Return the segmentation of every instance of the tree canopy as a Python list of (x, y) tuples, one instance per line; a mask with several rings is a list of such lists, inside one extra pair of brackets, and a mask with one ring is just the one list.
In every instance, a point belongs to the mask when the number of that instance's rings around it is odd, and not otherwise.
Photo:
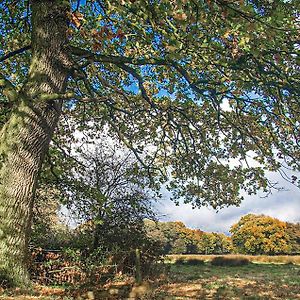
[[(264, 176), (264, 170), (278, 170), (282, 164), (299, 170), (299, 69), (297, 64), (299, 27), (296, 1), (277, 1), (273, 3), (266, 1), (177, 1), (75, 1), (67, 13), (69, 22), (67, 47), (73, 63), (66, 93), (62, 95), (35, 95), (42, 101), (64, 98), (64, 116), (77, 119), (76, 130), (92, 128), (91, 134), (107, 125), (114, 136), (116, 136), (135, 153), (149, 173), (161, 181), (171, 178), (169, 185), (175, 197), (184, 196), (196, 206), (210, 204), (216, 207), (226, 204), (238, 204), (241, 198), (239, 194), (242, 188), (251, 194), (258, 188), (268, 189), (272, 184)], [(30, 59), (31, 30), (30, 5), (27, 1), (5, 1), (2, 5), (2, 55), (1, 59), (2, 93), (2, 120), (7, 116), (7, 110), (16, 103), (3, 96), (15, 92), (6, 79), (10, 79), (17, 91), (21, 90), (27, 75)], [(254, 167), (246, 163), (250, 153), (262, 166)], [(234, 167), (230, 161), (232, 157), (238, 162)], [(19, 55), (13, 55), (24, 50), (29, 50)]]
[(268, 216), (248, 214), (240, 219), (239, 222), (231, 226), (230, 232), (232, 233), (232, 241), (238, 252), (249, 254), (277, 254), (290, 252), (289, 236), (286, 223), (274, 218)]
[(192, 229), (188, 228), (181, 222), (157, 222), (149, 220), (145, 220), (145, 225), (149, 238), (160, 243), (162, 249), (165, 254), (224, 254), (232, 252), (233, 249), (230, 237), (229, 237), (222, 233), (204, 232), (199, 229)]

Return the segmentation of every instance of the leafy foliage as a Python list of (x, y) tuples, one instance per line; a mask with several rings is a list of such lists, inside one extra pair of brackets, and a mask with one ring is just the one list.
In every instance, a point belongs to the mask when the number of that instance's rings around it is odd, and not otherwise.
[(152, 239), (158, 241), (166, 254), (196, 254), (194, 253), (203, 254), (224, 254), (232, 252), (232, 246), (231, 239), (224, 234), (204, 232), (198, 229), (196, 230), (187, 228), (182, 222), (156, 222), (148, 220), (145, 220), (145, 224), (148, 236)]
[(232, 240), (235, 247), (239, 253), (252, 254), (274, 254), (287, 253), (291, 251), (289, 244), (289, 238), (288, 234), (286, 230), (286, 223), (274, 218), (268, 216), (248, 214), (248, 215), (242, 217), (239, 222), (233, 225), (230, 230), (232, 234)]
[(198, 229), (189, 229), (181, 222), (158, 222), (145, 220), (145, 225), (148, 236), (160, 243), (164, 253), (169, 254), (227, 254), (235, 252), (242, 254), (264, 254), (271, 255), (299, 253), (299, 238), (298, 234), (299, 224), (289, 223), (283, 222), (277, 219), (268, 216), (248, 214), (242, 217), (238, 223), (232, 225), (230, 231), (232, 235), (227, 237), (224, 233), (204, 232)]
[(300, 224), (298, 223), (293, 223), (287, 222), (286, 225), (287, 226), (286, 231), (289, 237), (289, 246), (291, 250), (291, 253), (298, 254), (300, 253)]
[[(299, 70), (297, 62), (298, 38), (298, 16), (299, 8), (296, 0), (270, 2), (264, 1), (200, 1), (194, 2), (182, 0), (166, 1), (71, 1), (71, 10), (66, 14), (69, 22), (67, 47), (73, 63), (66, 95), (37, 95), (37, 101), (64, 101), (63, 112), (67, 120), (76, 120), (76, 130), (94, 129), (90, 133), (93, 137), (107, 125), (110, 132), (132, 150), (152, 179), (153, 186), (168, 181), (168, 188), (172, 190), (174, 199), (183, 196), (195, 206), (208, 205), (215, 207), (238, 204), (242, 198), (239, 191), (244, 190), (251, 194), (260, 188), (266, 191), (274, 185), (265, 178), (265, 170), (279, 170), (282, 164), (299, 171)], [(1, 3), (1, 46), (0, 54), (1, 74), (1, 125), (8, 118), (12, 109), (18, 105), (14, 95), (22, 90), (29, 69), (31, 55), (30, 51), (32, 24), (30, 17), (31, 7), (26, 1), (7, 0)], [(66, 144), (73, 138), (64, 123), (62, 128), (63, 140)], [(262, 165), (253, 167), (248, 164), (249, 154)], [(234, 166), (229, 162), (233, 157), (238, 164)], [(291, 176), (290, 181), (297, 182), (297, 178)]]

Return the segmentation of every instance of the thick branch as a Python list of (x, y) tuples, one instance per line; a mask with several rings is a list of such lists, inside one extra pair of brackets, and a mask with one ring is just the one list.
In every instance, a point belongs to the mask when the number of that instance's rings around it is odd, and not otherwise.
[(110, 63), (117, 64), (115, 65), (122, 64), (144, 65), (161, 65), (170, 66), (171, 64), (167, 60), (161, 59), (152, 58), (148, 59), (142, 59), (144, 58), (138, 59), (129, 57), (119, 56), (96, 54), (87, 50), (72, 46), (69, 47), (69, 48), (73, 55), (88, 59), (94, 61), (92, 62)]
[(0, 58), (0, 62), (4, 62), (3, 61), (10, 58), (14, 56), (22, 53), (30, 49), (31, 49), (31, 45), (26, 45), (28, 46), (25, 46), (21, 48), (11, 52), (1, 57)]
[(41, 94), (38, 96), (39, 100), (44, 101), (62, 100), (66, 100), (75, 98), (75, 94), (73, 93), (62, 93), (64, 94), (58, 93), (54, 93), (52, 94)]

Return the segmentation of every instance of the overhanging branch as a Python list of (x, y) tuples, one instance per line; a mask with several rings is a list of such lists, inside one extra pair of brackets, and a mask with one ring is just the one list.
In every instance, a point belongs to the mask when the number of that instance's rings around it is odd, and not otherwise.
[(72, 46), (70, 46), (69, 49), (73, 55), (86, 59), (87, 61), (99, 63), (110, 63), (115, 65), (121, 68), (134, 77), (138, 82), (143, 97), (153, 108), (153, 103), (147, 94), (143, 84), (143, 79), (141, 75), (139, 75), (137, 71), (129, 65), (138, 66), (144, 66), (148, 65), (157, 66), (163, 66), (175, 69), (177, 73), (185, 79), (192, 90), (198, 94), (203, 95), (208, 89), (199, 88), (197, 84), (200, 83), (194, 81), (188, 73), (186, 69), (179, 64), (179, 63), (169, 59), (153, 58), (136, 58), (120, 56), (97, 54), (87, 50)]
[(118, 65), (119, 64), (145, 65), (160, 65), (169, 66), (171, 65), (169, 61), (162, 59), (152, 58), (146, 59), (142, 58), (140, 59), (128, 57), (98, 54), (91, 52), (87, 50), (72, 46), (69, 46), (69, 50), (71, 51), (73, 55), (90, 60), (94, 62), (106, 63), (110, 63)]
[(152, 108), (155, 108), (155, 105), (148, 95), (146, 90), (144, 86), (142, 77), (140, 76), (136, 70), (124, 64), (119, 64), (118, 66), (125, 71), (132, 75), (138, 82), (139, 88), (141, 92), (142, 96), (149, 104)]
[(0, 62), (2, 62), (14, 56), (22, 53), (30, 49), (31, 49), (31, 45), (26, 45), (28, 46), (25, 46), (21, 48), (14, 51), (10, 52), (7, 54), (1, 57), (0, 58)]
[(38, 99), (42, 101), (46, 101), (63, 100), (77, 100), (81, 102), (99, 102), (97, 103), (104, 102), (111, 102), (111, 99), (108, 97), (103, 96), (91, 97), (82, 97), (78, 96), (73, 93), (69, 92), (71, 93), (59, 94), (60, 93), (49, 94), (42, 94), (38, 96)]

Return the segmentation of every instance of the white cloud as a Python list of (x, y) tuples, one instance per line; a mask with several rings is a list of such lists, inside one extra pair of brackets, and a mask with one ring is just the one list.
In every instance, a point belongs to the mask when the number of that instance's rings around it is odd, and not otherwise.
[(278, 181), (281, 185), (285, 187), (285, 191), (275, 191), (266, 198), (260, 197), (263, 195), (245, 196), (245, 200), (241, 203), (240, 207), (231, 207), (225, 208), (217, 212), (211, 208), (203, 207), (199, 209), (192, 209), (191, 205), (182, 203), (178, 207), (168, 199), (169, 195), (165, 193), (165, 199), (160, 202), (158, 206), (158, 210), (161, 215), (160, 219), (166, 221), (173, 221), (177, 220), (185, 223), (187, 227), (194, 228), (198, 228), (205, 231), (223, 232), (228, 233), (230, 226), (239, 220), (241, 216), (251, 213), (268, 215), (279, 219), (283, 221), (300, 222), (300, 189), (282, 180), (279, 174), (274, 174), (274, 173), (269, 176), (273, 181)]

